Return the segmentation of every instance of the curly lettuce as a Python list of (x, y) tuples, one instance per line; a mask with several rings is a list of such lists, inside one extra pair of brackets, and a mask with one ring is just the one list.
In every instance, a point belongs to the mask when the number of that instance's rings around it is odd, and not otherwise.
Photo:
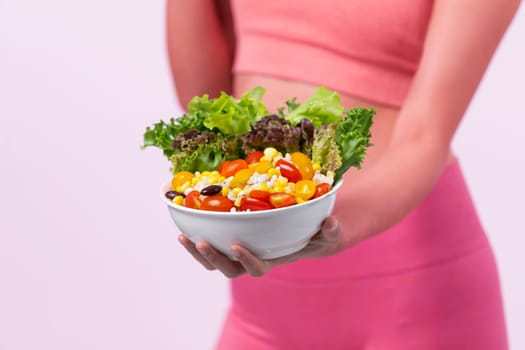
[(289, 111), (288, 115), (283, 116), (293, 125), (297, 125), (304, 118), (309, 119), (317, 129), (322, 125), (338, 122), (341, 119), (344, 109), (340, 102), (340, 97), (338, 93), (327, 89), (323, 87), (318, 87), (312, 96), (308, 100), (301, 104), (297, 104), (294, 99), (286, 101)]

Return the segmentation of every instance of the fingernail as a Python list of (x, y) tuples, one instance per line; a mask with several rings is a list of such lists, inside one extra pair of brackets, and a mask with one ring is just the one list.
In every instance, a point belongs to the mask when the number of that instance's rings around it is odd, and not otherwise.
[(200, 254), (204, 256), (207, 256), (209, 254), (209, 250), (206, 248), (199, 246), (196, 247)]
[(233, 248), (232, 250), (231, 248), (232, 255), (236, 258), (240, 258), (241, 254), (239, 250), (235, 248)]

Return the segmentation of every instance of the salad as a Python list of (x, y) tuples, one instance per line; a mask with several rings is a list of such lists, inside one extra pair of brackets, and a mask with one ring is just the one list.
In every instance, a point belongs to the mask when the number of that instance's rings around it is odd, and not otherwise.
[(172, 185), (166, 196), (176, 204), (195, 209), (232, 212), (265, 210), (303, 203), (326, 194), (350, 167), (360, 168), (370, 142), (370, 130), (376, 110), (357, 107), (345, 111), (338, 94), (323, 87), (318, 87), (313, 95), (301, 104), (294, 98), (286, 101), (286, 107), (281, 108), (275, 113), (270, 113), (261, 101), (265, 91), (263, 87), (256, 87), (237, 99), (223, 92), (218, 98), (211, 99), (206, 95), (193, 98), (188, 105), (187, 112), (181, 117), (159, 122), (145, 129), (143, 148), (154, 146), (161, 149), (171, 163)]

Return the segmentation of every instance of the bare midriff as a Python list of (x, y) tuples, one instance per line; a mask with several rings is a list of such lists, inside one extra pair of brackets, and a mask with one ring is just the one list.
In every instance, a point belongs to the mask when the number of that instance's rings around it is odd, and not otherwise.
[[(277, 108), (285, 106), (285, 101), (292, 97), (297, 97), (297, 102), (305, 101), (315, 90), (317, 86), (306, 83), (285, 80), (267, 76), (262, 76), (247, 74), (236, 74), (233, 79), (233, 95), (238, 96), (250, 89), (256, 86), (263, 86), (266, 90), (263, 101), (270, 112), (277, 111)], [(373, 146), (369, 148), (361, 169), (351, 176), (359, 176), (363, 173), (384, 155), (389, 145), (392, 134), (400, 113), (399, 109), (387, 106), (346, 95), (340, 93), (342, 105), (346, 108), (352, 108), (357, 106), (365, 108), (375, 108), (376, 114), (371, 131), (371, 142)], [(449, 151), (448, 162), (449, 164), (455, 156)]]

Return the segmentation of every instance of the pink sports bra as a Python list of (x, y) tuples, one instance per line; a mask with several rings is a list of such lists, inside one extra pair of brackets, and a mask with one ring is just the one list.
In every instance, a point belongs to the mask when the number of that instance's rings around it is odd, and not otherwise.
[(355, 0), (265, 0), (261, 1), (231, 0), (237, 40), (237, 47), (233, 69), (235, 73), (246, 73), (263, 75), (325, 86), (345, 94), (389, 106), (400, 107), (406, 95), (422, 54), (424, 40), (432, 7), (432, 0), (391, 1), (387, 0), (359, 1)]

